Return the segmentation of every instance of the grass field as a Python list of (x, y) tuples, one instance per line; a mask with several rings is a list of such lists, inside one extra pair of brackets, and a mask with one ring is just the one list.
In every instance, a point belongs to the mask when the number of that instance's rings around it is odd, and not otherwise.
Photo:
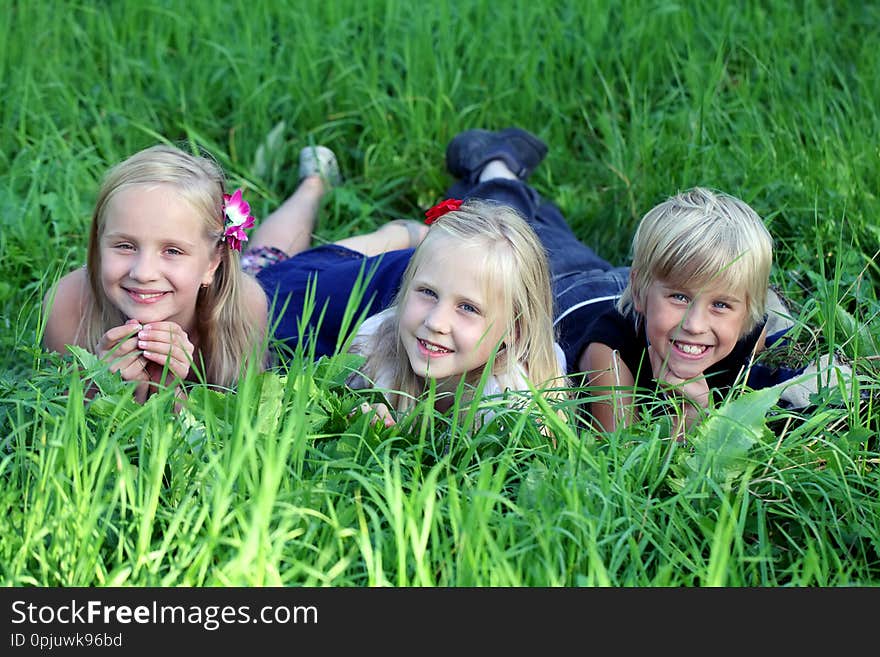
[[(417, 2), (398, 0), (105, 3), (6, 0), (0, 16), (0, 579), (5, 586), (843, 586), (880, 584), (880, 333), (878, 285), (880, 147), (880, 8), (869, 3), (781, 2)], [(559, 422), (555, 449), (535, 429), (529, 414), (499, 413), (500, 421), (481, 428), (419, 409), (392, 431), (348, 418), (358, 399), (341, 384), (344, 356), (244, 378), (236, 393), (195, 388), (187, 412), (172, 415), (170, 394), (159, 394), (140, 407), (121, 383), (86, 360), (82, 367), (41, 350), (40, 299), (56, 277), (84, 263), (89, 220), (100, 178), (110, 165), (155, 142), (195, 143), (213, 152), (262, 218), (296, 187), (296, 154), (308, 143), (323, 143), (335, 149), (347, 181), (326, 198), (316, 240), (334, 240), (400, 218), (419, 218), (451, 182), (444, 170), (444, 147), (460, 129), (523, 126), (547, 141), (551, 152), (530, 180), (559, 204), (580, 238), (612, 262), (626, 265), (631, 234), (643, 213), (670, 194), (699, 184), (740, 196), (763, 216), (777, 243), (773, 281), (793, 302), (813, 354), (839, 352), (851, 360), (859, 378), (854, 389), (822, 399), (806, 414), (781, 411), (772, 392), (745, 392), (716, 409), (687, 449), (663, 438), (663, 425), (645, 422), (602, 438)], [(86, 378), (93, 377), (106, 393), (84, 405)]]

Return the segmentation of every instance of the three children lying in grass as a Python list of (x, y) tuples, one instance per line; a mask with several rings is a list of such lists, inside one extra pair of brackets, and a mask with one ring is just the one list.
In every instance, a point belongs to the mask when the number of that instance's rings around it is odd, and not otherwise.
[[(135, 398), (142, 403), (160, 387), (192, 380), (233, 387), (248, 360), (262, 368), (270, 363), (264, 336), (270, 325), (278, 342), (294, 350), (301, 338), (309, 340), (316, 357), (332, 354), (340, 343), (365, 356), (363, 367), (348, 380), (351, 387), (384, 390), (384, 400), (363, 407), (389, 426), (430, 388), (436, 411), (447, 412), (461, 390), (487, 397), (509, 390), (534, 392), (551, 402), (575, 394), (581, 399), (582, 419), (602, 432), (635, 422), (658, 398), (676, 401), (663, 407), (673, 413), (673, 434), (680, 439), (737, 384), (746, 384), (758, 354), (782, 338), (793, 323), (784, 304), (769, 288), (773, 241), (759, 216), (743, 200), (702, 187), (671, 196), (644, 215), (634, 236), (631, 267), (613, 267), (576, 238), (558, 208), (544, 199), (526, 181), (548, 150), (536, 136), (515, 127), (500, 131), (470, 130), (457, 135), (446, 149), (446, 166), (456, 180), (444, 201), (428, 211), (428, 222), (395, 221), (373, 232), (309, 249), (320, 199), (339, 179), (335, 156), (323, 146), (303, 149), (298, 190), (248, 236), (245, 230), (256, 223), (239, 190), (229, 195), (221, 169), (211, 158), (164, 145), (145, 149), (112, 168), (104, 180), (93, 216), (86, 266), (64, 276), (46, 297), (45, 347), (62, 353), (69, 344), (91, 350), (134, 387)], [(354, 336), (342, 335), (351, 292), (360, 289), (353, 316), (366, 316)], [(317, 312), (303, 312), (311, 296)]]

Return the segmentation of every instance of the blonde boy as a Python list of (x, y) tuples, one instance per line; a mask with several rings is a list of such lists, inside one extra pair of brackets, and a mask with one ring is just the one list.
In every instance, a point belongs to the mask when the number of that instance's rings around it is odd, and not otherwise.
[(591, 389), (590, 414), (607, 431), (632, 421), (639, 402), (635, 390), (657, 388), (682, 398), (682, 431), (693, 424), (710, 402), (711, 391), (725, 392), (754, 355), (765, 347), (768, 287), (772, 258), (772, 239), (760, 217), (746, 203), (727, 194), (697, 187), (672, 197), (650, 210), (642, 219), (633, 240), (633, 260), (628, 283), (616, 304), (600, 313), (577, 330), (575, 371), (582, 372)]

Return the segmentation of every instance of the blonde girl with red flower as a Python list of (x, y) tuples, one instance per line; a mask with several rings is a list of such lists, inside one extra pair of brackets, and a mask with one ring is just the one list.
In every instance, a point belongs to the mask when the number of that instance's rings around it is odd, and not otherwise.
[[(437, 410), (445, 412), (454, 402), (460, 383), (464, 383), (465, 397), (500, 395), (508, 390), (529, 391), (529, 383), (550, 399), (562, 396), (555, 389), (565, 386), (562, 351), (555, 344), (552, 322), (553, 304), (547, 260), (538, 236), (516, 210), (493, 201), (447, 199), (427, 211), (425, 223), (400, 220), (386, 224), (375, 231), (305, 250), (321, 197), (338, 174), (332, 151), (319, 145), (302, 151), (298, 189), (254, 233), (245, 256), (247, 269), (255, 273), (272, 303), (275, 343), (306, 351), (316, 358), (334, 353), (350, 342), (350, 350), (367, 357), (362, 370), (348, 380), (351, 388), (381, 390), (386, 401), (361, 410), (373, 412), (387, 425), (393, 424), (397, 413), (409, 411), (427, 388), (434, 387)], [(344, 316), (367, 317), (360, 326), (344, 326)], [(307, 175), (320, 167), (303, 165), (314, 159), (324, 160), (321, 176)], [(307, 311), (305, 299), (314, 298), (314, 312)]]
[[(553, 302), (547, 260), (538, 235), (515, 209), (493, 200), (444, 200), (426, 212), (426, 222), (392, 221), (375, 231), (306, 250), (321, 197), (339, 173), (332, 151), (320, 145), (304, 149), (300, 156), (300, 183), (295, 192), (254, 233), (245, 254), (246, 268), (257, 276), (270, 300), (276, 346), (289, 350), (305, 349), (315, 358), (332, 354), (348, 343), (367, 358), (363, 370), (348, 381), (353, 388), (382, 388), (387, 399), (374, 407), (385, 424), (394, 424), (394, 413), (408, 411), (427, 387), (435, 386), (437, 410), (448, 410), (462, 380), (469, 396), (477, 391), (487, 365), (491, 368), (481, 390), (484, 397), (512, 390), (527, 391), (530, 383), (548, 397), (560, 397), (552, 388), (564, 387), (564, 356), (555, 343), (552, 322)], [(501, 136), (519, 141), (514, 154), (534, 166), (543, 154), (529, 134), (518, 130)], [(354, 336), (343, 317), (367, 317)], [(305, 299), (314, 298), (314, 312), (307, 311)], [(319, 169), (322, 175), (304, 175)]]
[(427, 211), (429, 230), (409, 261), (393, 305), (363, 322), (350, 350), (367, 356), (363, 368), (349, 383), (353, 388), (374, 388), (384, 391), (386, 403), (377, 403), (372, 408), (386, 425), (395, 424), (395, 413), (409, 411), (429, 387), (435, 388), (435, 409), (445, 413), (453, 405), (462, 382), (467, 398), (479, 391), (485, 398), (509, 391), (529, 391), (530, 384), (548, 398), (560, 398), (559, 388), (565, 386), (562, 358), (554, 341), (553, 302), (546, 256), (536, 234), (517, 212), (506, 205), (475, 199), (464, 202), (450, 199)]
[(262, 367), (268, 307), (266, 296), (256, 280), (242, 271), (239, 251), (254, 220), (240, 190), (226, 195), (223, 171), (213, 160), (164, 144), (140, 151), (112, 168), (105, 176), (98, 195), (91, 224), (86, 265), (62, 277), (44, 299), (47, 318), (43, 342), (48, 349), (63, 353), (71, 344), (96, 354), (126, 381), (136, 381), (135, 399), (142, 403), (162, 384), (199, 379), (219, 386), (233, 386), (248, 358), (255, 358)]

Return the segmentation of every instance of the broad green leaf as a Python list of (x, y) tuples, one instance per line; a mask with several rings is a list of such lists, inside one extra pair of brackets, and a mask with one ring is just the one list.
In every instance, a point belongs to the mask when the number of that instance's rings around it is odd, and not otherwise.
[(119, 395), (134, 385), (125, 381), (117, 374), (110, 371), (107, 365), (94, 354), (78, 346), (71, 345), (67, 347), (76, 360), (85, 371), (85, 377), (91, 380), (99, 389), (102, 395)]
[(745, 471), (748, 451), (766, 432), (766, 414), (778, 401), (780, 389), (766, 388), (745, 394), (717, 408), (698, 426), (692, 439), (693, 454), (684, 461), (689, 470), (688, 479), (701, 478), (708, 475), (725, 489), (729, 491), (732, 481)]

